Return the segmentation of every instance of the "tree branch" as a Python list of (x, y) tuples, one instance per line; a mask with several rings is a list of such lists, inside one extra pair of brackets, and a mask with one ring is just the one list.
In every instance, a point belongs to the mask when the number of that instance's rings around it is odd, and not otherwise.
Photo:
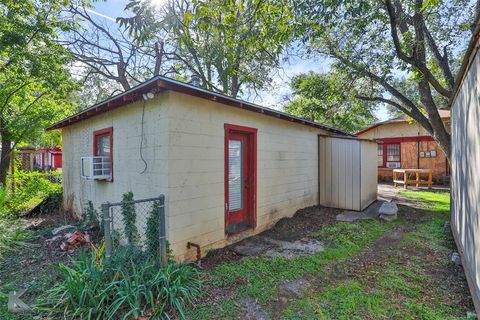
[(448, 58), (447, 47), (444, 47), (444, 52), (443, 56), (442, 56), (438, 47), (432, 35), (428, 29), (424, 20), (423, 23), (423, 29), (429, 46), (433, 54), (438, 62), (441, 69), (448, 84), (450, 91), (453, 91), (455, 80), (449, 65)]
[[(415, 53), (413, 56), (409, 56), (402, 51), (397, 29), (398, 22), (395, 11), (392, 4), (390, 0), (384, 0), (389, 18), (390, 24), (391, 34), (393, 41), (396, 53), (399, 59), (417, 68), (424, 76), (428, 81), (435, 89), (438, 93), (448, 98), (450, 98), (453, 92), (444, 88), (431, 72), (428, 68), (425, 62), (419, 61), (415, 58)], [(418, 42), (418, 39), (415, 40)]]

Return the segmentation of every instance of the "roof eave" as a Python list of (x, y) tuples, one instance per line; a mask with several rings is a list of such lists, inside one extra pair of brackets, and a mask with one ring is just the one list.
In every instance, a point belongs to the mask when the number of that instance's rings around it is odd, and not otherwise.
[(47, 128), (47, 130), (53, 130), (62, 128), (72, 124), (111, 110), (134, 102), (142, 99), (142, 94), (148, 92), (158, 93), (164, 90), (169, 90), (199, 97), (204, 99), (229, 105), (235, 107), (248, 110), (306, 125), (334, 133), (344, 135), (355, 136), (341, 130), (318, 123), (304, 119), (276, 110), (264, 107), (223, 95), (171, 79), (158, 76), (147, 81), (142, 84), (91, 107), (70, 117), (58, 122)]

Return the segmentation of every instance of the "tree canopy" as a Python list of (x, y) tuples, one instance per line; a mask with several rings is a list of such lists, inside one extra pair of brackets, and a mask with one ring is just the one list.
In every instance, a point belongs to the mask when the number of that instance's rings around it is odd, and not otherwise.
[(280, 55), (292, 39), (293, 27), (293, 4), (286, 1), (262, 0), (241, 0), (228, 2), (217, 0), (208, 1), (190, 0), (169, 0), (166, 6), (158, 8), (147, 1), (130, 0), (127, 8), (135, 13), (134, 17), (119, 19), (120, 23), (126, 26), (140, 43), (165, 35), (165, 45), (174, 49), (164, 56), (174, 63), (177, 69), (183, 73), (197, 76), (204, 88), (236, 97), (244, 90), (256, 91), (268, 87), (271, 82), (271, 71), (280, 65)]
[(61, 20), (61, 11), (66, 1), (38, 0), (12, 1), (0, 0), (0, 9), (0, 75), (0, 137), (2, 145), (0, 164), (0, 183), (4, 183), (6, 174), (10, 161), (10, 154), (12, 147), (19, 143), (27, 141), (40, 143), (45, 135), (45, 127), (52, 122), (63, 117), (71, 112), (72, 108), (69, 97), (76, 84), (71, 79), (67, 64), (70, 60), (70, 56), (67, 50), (56, 42), (58, 30), (67, 30), (69, 25)]
[(340, 72), (330, 71), (332, 72), (322, 74), (311, 72), (294, 76), (291, 82), (291, 87), (293, 91), (293, 100), (284, 107), (284, 111), (311, 120), (316, 121), (353, 133), (372, 124), (377, 119), (374, 115), (376, 104), (370, 101), (364, 101), (353, 96), (351, 90), (345, 90), (348, 86), (352, 85), (348, 76)]
[(418, 0), (385, 0), (381, 1), (367, 0), (342, 0), (344, 1), (301, 2), (296, 6), (298, 22), (297, 35), (307, 47), (310, 54), (330, 57), (353, 81), (360, 79), (372, 83), (372, 88), (381, 87), (381, 91), (363, 92), (355, 86), (349, 88), (358, 99), (387, 104), (401, 111), (423, 126), (434, 138), (449, 157), (450, 153), (450, 135), (438, 113), (438, 109), (447, 106), (453, 91), (455, 73), (462, 53), (459, 48), (465, 48), (471, 36), (471, 25), (475, 15), (475, 1), (461, 0), (437, 2)]

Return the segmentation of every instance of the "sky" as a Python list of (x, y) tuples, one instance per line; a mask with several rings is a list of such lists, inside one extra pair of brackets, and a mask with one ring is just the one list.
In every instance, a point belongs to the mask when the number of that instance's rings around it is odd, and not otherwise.
[[(292, 77), (298, 74), (311, 71), (318, 72), (327, 72), (329, 68), (328, 62), (324, 59), (303, 59), (295, 57), (284, 63), (278, 73), (274, 74), (273, 78), (272, 89), (261, 91), (257, 97), (250, 99), (247, 97), (241, 97), (263, 106), (281, 110), (285, 97), (291, 93), (289, 84)], [(93, 3), (92, 14), (96, 14), (98, 18), (108, 22), (115, 23), (115, 18), (121, 16), (126, 16), (123, 10), (128, 0), (107, 0), (105, 1), (98, 1)], [(382, 107), (377, 110), (376, 115), (379, 121), (388, 120), (388, 114), (386, 108)], [(162, 4), (163, 0), (152, 0), (160, 5)]]

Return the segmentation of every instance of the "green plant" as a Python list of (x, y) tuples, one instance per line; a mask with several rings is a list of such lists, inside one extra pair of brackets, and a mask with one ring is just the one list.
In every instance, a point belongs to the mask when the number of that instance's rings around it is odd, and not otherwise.
[(86, 226), (91, 226), (89, 227), (96, 226), (100, 226), (99, 219), (98, 220), (99, 215), (98, 211), (94, 208), (93, 202), (89, 200), (87, 203), (86, 207), (83, 214), (84, 221)]
[(159, 268), (158, 260), (146, 258), (138, 249), (124, 248), (115, 253), (110, 260), (106, 260), (100, 248), (87, 253), (81, 254), (77, 260), (71, 260), (72, 266), (59, 265), (64, 277), (62, 282), (47, 292), (41, 300), (40, 309), (49, 311), (56, 315), (62, 315), (67, 318), (92, 319), (130, 319), (150, 315), (154, 318), (167, 318), (174, 312), (185, 319), (185, 306), (193, 304), (199, 295), (199, 271), (185, 264), (169, 263), (165, 268)]
[(159, 219), (161, 212), (161, 205), (160, 201), (154, 201), (152, 208), (147, 219), (146, 234), (146, 251), (150, 256), (154, 257), (158, 257), (159, 250), (160, 246), (160, 240), (159, 242), (160, 234), (160, 223)]
[(138, 246), (139, 236), (138, 230), (136, 226), (136, 213), (134, 201), (132, 192), (128, 192), (124, 194), (123, 193), (121, 210), (123, 218), (125, 236), (127, 237), (128, 242), (130, 246)]
[(105, 310), (107, 306), (107, 301), (112, 299), (112, 294), (105, 290), (109, 282), (108, 275), (102, 265), (97, 259), (96, 253), (92, 250), (90, 255), (83, 253), (79, 255), (78, 260), (71, 259), (71, 267), (65, 264), (60, 264), (59, 269), (63, 275), (63, 281), (52, 289), (48, 291), (46, 296), (41, 298), (41, 304), (39, 309), (50, 311), (53, 313), (62, 313), (67, 314), (72, 318), (82, 318), (87, 317), (91, 319), (95, 318), (100, 319), (105, 315)]
[(44, 212), (58, 209), (59, 203), (61, 203), (62, 191), (62, 184), (54, 181), (58, 181), (57, 177), (61, 173), (53, 172), (48, 173), (17, 171), (14, 175), (10, 177), (10, 183), (13, 187), (11, 192), (6, 196), (4, 195), (3, 209), (12, 216), (30, 209), (36, 206), (46, 199), (48, 199), (41, 210)]
[(29, 245), (24, 241), (30, 238), (30, 233), (27, 229), (26, 231), (23, 221), (19, 220), (0, 219), (0, 258), (5, 254), (14, 250), (18, 248), (24, 247)]

